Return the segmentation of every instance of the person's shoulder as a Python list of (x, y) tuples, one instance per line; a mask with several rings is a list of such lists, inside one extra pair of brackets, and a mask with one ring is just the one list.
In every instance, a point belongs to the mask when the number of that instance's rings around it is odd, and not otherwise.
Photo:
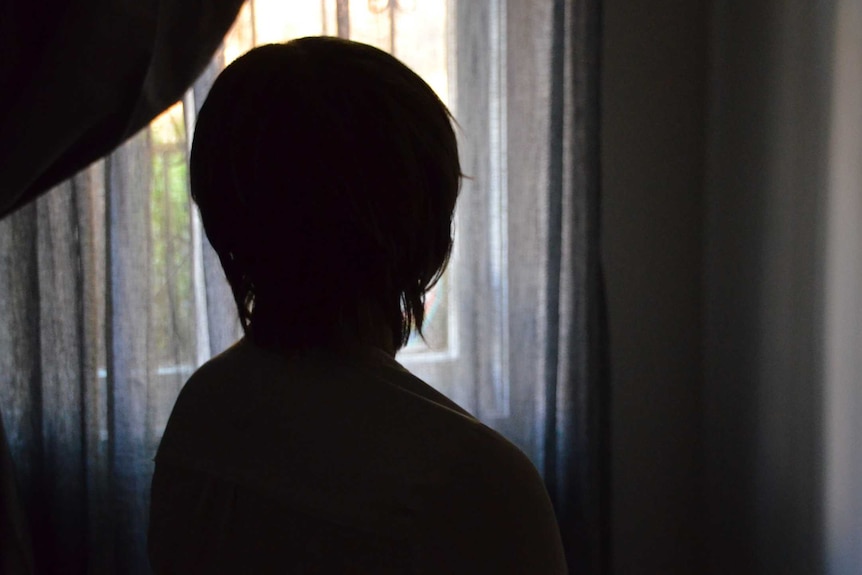
[(466, 573), (491, 572), (502, 574), (527, 573), (538, 575), (564, 574), (566, 570), (559, 531), (551, 503), (541, 477), (529, 458), (516, 446), (491, 429), (480, 424), (471, 427), (471, 437), (466, 442), (451, 483), (440, 489), (430, 501), (421, 537), (417, 539), (417, 548), (430, 572)]
[(229, 445), (233, 432), (247, 412), (252, 411), (254, 395), (243, 392), (244, 388), (253, 381), (253, 374), (242, 371), (255, 368), (243, 357), (246, 353), (242, 340), (215, 356), (196, 369), (181, 389), (175, 402), (160, 443), (157, 458), (168, 457), (185, 461), (201, 461), (207, 453), (208, 447)]
[(195, 370), (183, 386), (175, 403), (173, 412), (177, 419), (187, 416), (199, 422), (202, 417), (220, 415), (223, 410), (234, 412), (241, 409), (244, 404), (255, 403), (266, 383), (297, 379), (304, 366), (303, 362), (287, 360), (283, 357), (254, 346), (244, 338), (239, 340), (227, 349), (211, 358)]
[[(511, 498), (536, 501), (542, 504), (549, 502), (547, 493), (541, 476), (531, 460), (521, 449), (497, 432), (484, 424), (477, 422), (469, 426), (469, 435), (466, 439), (459, 463), (460, 472), (458, 478), (461, 491), (473, 502), (492, 498), (497, 494)], [(506, 507), (502, 506), (497, 511), (505, 511)]]

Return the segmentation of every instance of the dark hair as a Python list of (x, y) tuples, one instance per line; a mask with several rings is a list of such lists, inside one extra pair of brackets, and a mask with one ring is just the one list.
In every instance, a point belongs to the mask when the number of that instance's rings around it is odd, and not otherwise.
[(190, 162), (191, 194), (199, 206), (206, 234), (218, 254), (234, 296), (244, 331), (259, 345), (297, 347), (332, 343), (344, 322), (360, 322), (371, 306), (385, 321), (393, 335), (395, 350), (406, 343), (414, 327), (421, 335), (425, 293), (440, 279), (452, 248), (452, 220), (461, 178), (456, 139), (447, 108), (421, 78), (392, 56), (371, 46), (334, 38), (312, 37), (256, 48), (229, 65), (216, 80), (198, 116)]

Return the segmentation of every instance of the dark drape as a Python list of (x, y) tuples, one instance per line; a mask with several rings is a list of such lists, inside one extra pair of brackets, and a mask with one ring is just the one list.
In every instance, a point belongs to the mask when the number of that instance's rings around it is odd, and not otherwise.
[(544, 429), (546, 439), (544, 477), (557, 512), (571, 573), (610, 573), (610, 385), (604, 292), (600, 253), (599, 77), (600, 1), (582, 0), (574, 2), (557, 1), (554, 6), (551, 59), (550, 153), (548, 191), (548, 261), (545, 392), (548, 407)]
[(180, 97), (211, 57), (237, 13), (242, 0), (160, 0), (142, 3), (131, 0), (99, 0), (83, 2), (60, 0), (26, 2), (4, 0), (0, 20), (0, 134), (0, 217), (11, 212), (107, 153), (148, 124), (151, 119)]

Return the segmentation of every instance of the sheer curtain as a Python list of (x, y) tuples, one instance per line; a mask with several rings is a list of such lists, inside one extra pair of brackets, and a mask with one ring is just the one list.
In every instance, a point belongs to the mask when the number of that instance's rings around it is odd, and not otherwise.
[(600, 21), (599, 2), (463, 2), (459, 3), (456, 16), (457, 78), (456, 116), (462, 127), (463, 170), (474, 178), (465, 182), (461, 200), (454, 272), (462, 274), (458, 293), (462, 309), (465, 354), (473, 370), (464, 380), (455, 379), (462, 401), (483, 420), (520, 446), (532, 459), (545, 478), (560, 524), (572, 573), (604, 573), (609, 571), (609, 483), (608, 368), (602, 280), (599, 257), (598, 70)]
[(572, 573), (605, 573), (609, 568), (608, 385), (599, 244), (598, 97), (599, 0), (556, 1), (498, 0), (247, 1), (209, 65), (180, 101), (119, 148), (0, 222), (0, 404), (27, 526), (19, 540), (30, 538), (38, 572), (144, 573), (147, 494), (154, 452), (176, 395), (192, 369), (233, 342), (240, 334), (229, 289), (188, 197), (186, 159), (195, 116), (220, 68), (254, 45), (306, 35), (331, 34), (375, 44), (407, 62), (436, 89), (458, 119), (465, 181), (456, 221), (456, 251), (447, 277), (428, 299), (428, 338), (411, 342), (398, 359), (522, 447), (544, 475), (558, 515)]

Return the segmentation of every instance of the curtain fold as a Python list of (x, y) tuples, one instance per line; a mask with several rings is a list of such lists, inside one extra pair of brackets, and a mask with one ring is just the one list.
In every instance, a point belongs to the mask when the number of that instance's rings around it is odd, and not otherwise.
[(150, 461), (154, 450), (154, 442), (151, 436), (149, 394), (153, 377), (150, 352), (153, 345), (152, 314), (148, 313), (151, 298), (150, 191), (152, 172), (148, 134), (144, 132), (110, 155), (105, 161), (106, 183), (106, 304), (106, 364), (107, 430), (111, 440), (108, 444), (109, 488), (112, 546), (125, 552), (117, 554), (114, 563), (118, 572), (133, 573), (146, 563), (146, 532), (149, 484), (153, 467)]
[(572, 573), (610, 573), (610, 392), (608, 347), (600, 247), (599, 82), (600, 10), (599, 1), (555, 2), (551, 54), (551, 86), (548, 206), (547, 334), (545, 352), (546, 440), (544, 476), (557, 513)]
[[(461, 304), (463, 343), (472, 368), (423, 373), (430, 382), (462, 377), (457, 386), (468, 408), (527, 452), (543, 475), (555, 507), (572, 573), (610, 573), (610, 396), (608, 347), (600, 246), (599, 80), (601, 16), (599, 0), (465, 0), (458, 2), (455, 19), (457, 52), (455, 116), (459, 119), (463, 171), (471, 177), (463, 185), (456, 239), (455, 299)], [(469, 255), (457, 251), (469, 245)]]
[(9, 449), (1, 414), (0, 415), (0, 541), (2, 545), (0, 549), (0, 572), (8, 574), (33, 575), (33, 558), (28, 525), (25, 511), (22, 506), (15, 478), (13, 459)]

